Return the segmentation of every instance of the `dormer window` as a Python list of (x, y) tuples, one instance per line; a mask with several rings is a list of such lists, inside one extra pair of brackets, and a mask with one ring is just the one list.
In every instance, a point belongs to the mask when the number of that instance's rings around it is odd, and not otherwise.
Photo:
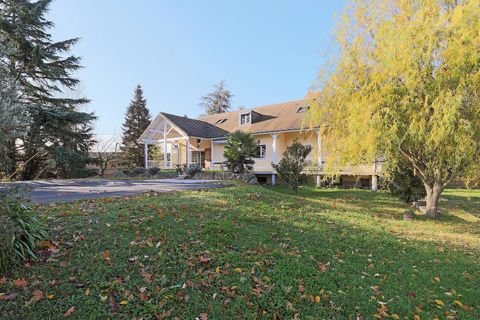
[(240, 115), (240, 123), (241, 125), (250, 124), (251, 122), (251, 116), (250, 111), (249, 113), (245, 113)]
[(222, 118), (222, 119), (217, 120), (215, 124), (223, 124), (227, 119), (226, 118)]
[(308, 106), (301, 106), (303, 107), (299, 107), (297, 110), (297, 113), (305, 113), (311, 108)]

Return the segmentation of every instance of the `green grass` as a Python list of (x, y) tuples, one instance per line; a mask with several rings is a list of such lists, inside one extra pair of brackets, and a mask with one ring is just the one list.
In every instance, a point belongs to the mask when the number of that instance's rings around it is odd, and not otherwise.
[[(296, 195), (281, 187), (237, 186), (232, 188), (141, 196), (122, 199), (110, 199), (40, 207), (40, 211), (50, 227), (51, 240), (59, 246), (48, 252), (39, 252), (40, 261), (15, 270), (0, 285), (0, 293), (18, 293), (15, 299), (0, 302), (0, 319), (60, 319), (69, 308), (76, 307), (71, 319), (174, 319), (192, 319), (207, 315), (209, 319), (235, 319), (254, 318), (277, 319), (327, 319), (386, 318), (412, 319), (416, 314), (422, 319), (443, 318), (480, 319), (480, 191), (448, 190), (442, 200), (443, 218), (435, 222), (418, 215), (414, 221), (403, 221), (402, 216), (408, 207), (385, 193), (374, 193), (367, 191), (304, 188)], [(46, 296), (31, 306), (24, 306), (35, 290), (41, 290)], [(28, 283), (24, 290), (15, 286), (12, 279), (25, 278)]]

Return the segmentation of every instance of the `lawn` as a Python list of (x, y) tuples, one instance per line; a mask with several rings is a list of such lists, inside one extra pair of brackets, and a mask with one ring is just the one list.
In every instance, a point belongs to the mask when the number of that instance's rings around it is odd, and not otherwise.
[(50, 240), (38, 254), (41, 261), (29, 263), (14, 270), (5, 278), (0, 278), (0, 292), (12, 295), (0, 302), (0, 319), (57, 319), (66, 316), (70, 319), (235, 319), (254, 318), (277, 319), (373, 319), (476, 319), (480, 318), (480, 191), (448, 190), (442, 199), (443, 218), (434, 222), (417, 215), (415, 221), (403, 221), (402, 216), (408, 207), (387, 194), (366, 191), (304, 188), (296, 195), (281, 187), (237, 186), (224, 189), (146, 195), (120, 199), (105, 199), (65, 205), (50, 205), (37, 208), (50, 228)]

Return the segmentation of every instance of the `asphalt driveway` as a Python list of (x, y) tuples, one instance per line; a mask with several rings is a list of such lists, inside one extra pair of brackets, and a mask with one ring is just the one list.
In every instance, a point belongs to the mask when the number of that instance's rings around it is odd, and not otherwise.
[(84, 199), (89, 199), (109, 197), (118, 197), (139, 194), (149, 192), (164, 192), (225, 187), (224, 185), (215, 180), (187, 180), (167, 179), (145, 180), (122, 180), (94, 179), (88, 180), (80, 179), (74, 180), (53, 180), (22, 182), (19, 183), (27, 185), (30, 190), (29, 197), (32, 202), (38, 204), (42, 204), (54, 202), (65, 202)]

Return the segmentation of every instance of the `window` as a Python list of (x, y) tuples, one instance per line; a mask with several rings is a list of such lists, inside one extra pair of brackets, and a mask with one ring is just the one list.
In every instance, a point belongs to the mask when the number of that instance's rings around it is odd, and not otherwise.
[(251, 117), (250, 113), (244, 113), (246, 114), (241, 114), (240, 119), (240, 121), (241, 125), (248, 124), (252, 123), (251, 122)]
[(216, 124), (220, 124), (224, 123), (227, 119), (225, 118), (223, 118), (218, 120), (217, 119)]
[(266, 145), (258, 145), (257, 150), (257, 156), (255, 157), (260, 158), (265, 158), (266, 156)]
[(297, 110), (297, 113), (303, 113), (307, 112), (310, 108), (309, 106), (301, 106), (303, 107), (299, 107)]

